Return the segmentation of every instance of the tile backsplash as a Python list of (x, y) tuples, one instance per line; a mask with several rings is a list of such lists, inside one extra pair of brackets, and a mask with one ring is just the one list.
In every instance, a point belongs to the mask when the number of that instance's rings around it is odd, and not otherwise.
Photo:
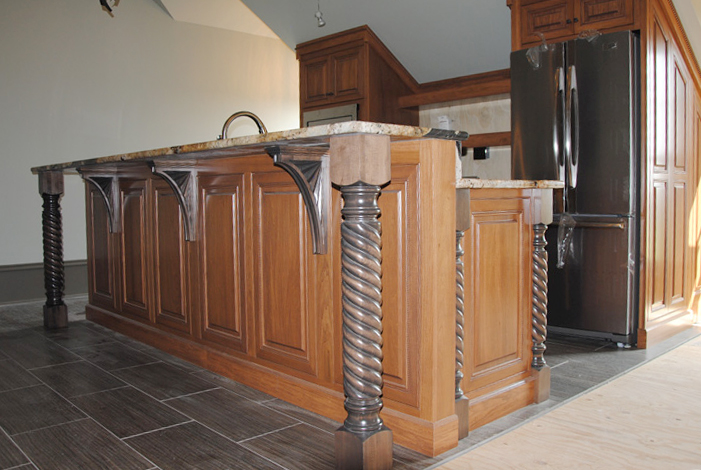
[[(466, 131), (470, 134), (477, 134), (509, 131), (511, 126), (510, 115), (510, 94), (502, 94), (493, 96), (420, 106), (420, 125), (424, 127), (447, 128)], [(462, 158), (462, 176), (472, 176), (487, 179), (510, 179), (511, 171), (511, 149), (509, 145), (501, 147), (491, 147), (489, 158), (485, 160), (474, 160), (472, 149), (468, 149), (467, 155)]]

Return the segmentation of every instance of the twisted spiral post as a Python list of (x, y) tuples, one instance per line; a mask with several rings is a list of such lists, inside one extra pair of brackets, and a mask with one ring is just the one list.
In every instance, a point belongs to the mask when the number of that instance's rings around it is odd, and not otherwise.
[(545, 342), (547, 334), (547, 293), (548, 271), (548, 255), (545, 248), (547, 243), (545, 237), (546, 226), (543, 224), (536, 224), (532, 227), (534, 232), (532, 262), (533, 269), (532, 280), (532, 316), (531, 321), (532, 343), (533, 341), (532, 350), (533, 355), (532, 364), (532, 368), (540, 370), (547, 365), (543, 355), (546, 349)]
[(462, 260), (464, 253), (461, 243), (465, 231), (456, 230), (456, 337), (455, 360), (455, 398), (457, 400), (463, 397), (463, 392), (460, 385), (464, 375), (462, 371), (464, 363), (464, 264)]
[(343, 426), (349, 431), (362, 433), (379, 431), (384, 426), (379, 414), (382, 407), (382, 332), (381, 289), (381, 225), (378, 219), (380, 212), (377, 200), (380, 190), (379, 186), (368, 185), (360, 183), (340, 187), (344, 203), (342, 211), (343, 221), (341, 225), (343, 337), (343, 361), (345, 408), (348, 414)]
[(63, 305), (64, 278), (64, 272), (62, 238), (62, 225), (60, 207), (59, 202), (61, 194), (42, 194), (43, 200), (42, 226), (43, 230), (44, 280), (47, 301), (46, 302), (46, 307), (53, 307)]

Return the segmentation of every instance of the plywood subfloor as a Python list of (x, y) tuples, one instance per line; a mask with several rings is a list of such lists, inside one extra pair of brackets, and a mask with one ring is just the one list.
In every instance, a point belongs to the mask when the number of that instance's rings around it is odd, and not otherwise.
[(442, 470), (513, 469), (630, 469), (643, 470), (676, 469), (701, 470), (701, 338), (696, 338), (674, 350), (560, 407), (437, 468)]

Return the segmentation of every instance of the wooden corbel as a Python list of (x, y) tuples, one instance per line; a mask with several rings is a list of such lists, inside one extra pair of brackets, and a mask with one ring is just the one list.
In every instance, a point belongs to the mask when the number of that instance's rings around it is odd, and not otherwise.
[(272, 146), (266, 148), (266, 152), (273, 158), (274, 164), (287, 172), (293, 179), (300, 191), (307, 211), (312, 235), (313, 250), (314, 254), (326, 254), (328, 250), (328, 230), (331, 194), (331, 187), (328, 146), (293, 146)]
[(77, 170), (85, 181), (93, 185), (97, 190), (104, 202), (108, 212), (109, 228), (110, 233), (117, 233), (121, 231), (121, 212), (119, 204), (119, 191), (118, 176), (116, 173), (108, 174), (95, 174), (83, 172), (82, 168)]
[(198, 194), (197, 171), (194, 164), (190, 163), (183, 163), (151, 161), (149, 165), (153, 174), (162, 178), (172, 189), (177, 199), (183, 214), (184, 232), (186, 241), (196, 241), (197, 237)]

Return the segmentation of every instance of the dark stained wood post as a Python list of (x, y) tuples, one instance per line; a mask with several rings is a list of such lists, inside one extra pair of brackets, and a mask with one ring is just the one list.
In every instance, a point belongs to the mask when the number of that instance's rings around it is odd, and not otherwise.
[(39, 191), (43, 199), (43, 211), (42, 216), (43, 238), (44, 280), (47, 301), (43, 307), (44, 323), (45, 328), (50, 329), (64, 328), (68, 326), (67, 309), (63, 301), (64, 281), (64, 272), (62, 238), (62, 226), (60, 204), (60, 199), (64, 191), (64, 181), (62, 171), (44, 171), (39, 173)]
[(461, 383), (464, 376), (462, 369), (464, 365), (464, 264), (463, 260), (464, 252), (461, 243), (466, 230), (470, 228), (470, 196), (469, 189), (456, 189), (456, 336), (455, 359), (455, 411), (458, 418), (458, 439), (463, 439), (469, 435), (469, 400), (464, 394), (461, 388)]
[(331, 181), (339, 187), (344, 203), (341, 228), (342, 258), (343, 358), (343, 367), (346, 419), (335, 435), (336, 464), (338, 469), (384, 470), (392, 468), (392, 432), (384, 424), (381, 418), (383, 380), (382, 319), (381, 225), (379, 220), (380, 210), (377, 202), (381, 186), (389, 182), (391, 177), (389, 136), (359, 134), (355, 135), (331, 137), (330, 153)]

